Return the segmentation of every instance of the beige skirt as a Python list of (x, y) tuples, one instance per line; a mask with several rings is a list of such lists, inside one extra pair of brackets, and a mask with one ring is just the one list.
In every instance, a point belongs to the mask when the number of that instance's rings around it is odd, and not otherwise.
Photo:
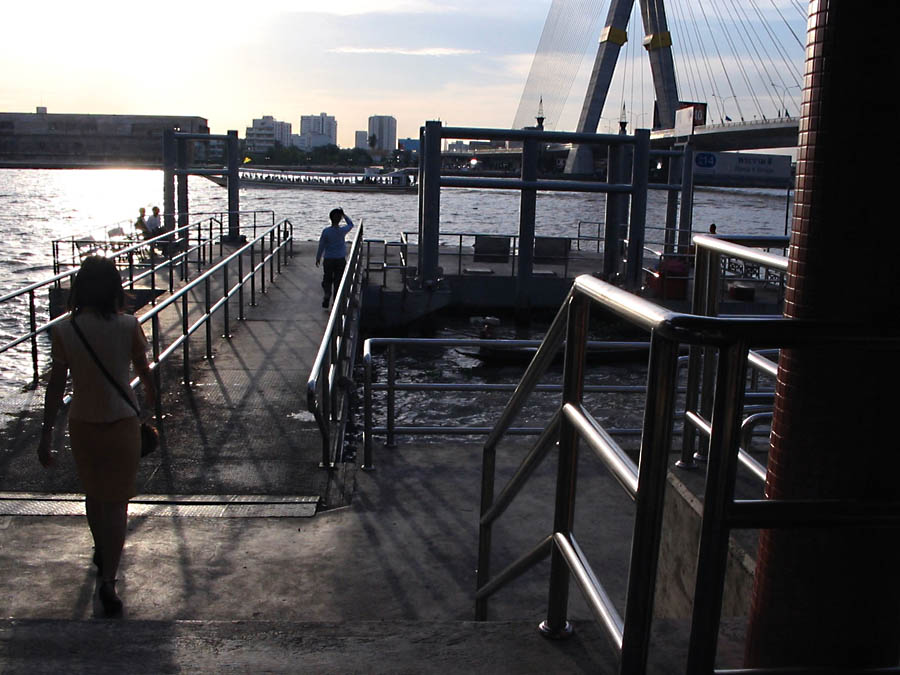
[(136, 476), (141, 446), (140, 423), (137, 417), (128, 417), (109, 423), (92, 423), (74, 419), (69, 420), (70, 441), (77, 470), (84, 492), (90, 498), (104, 502), (124, 502), (136, 495)]

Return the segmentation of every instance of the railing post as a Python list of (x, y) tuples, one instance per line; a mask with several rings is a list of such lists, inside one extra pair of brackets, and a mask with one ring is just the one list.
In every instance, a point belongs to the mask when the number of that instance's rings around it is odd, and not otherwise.
[(188, 336), (189, 328), (189, 320), (188, 313), (189, 309), (188, 302), (188, 293), (182, 296), (182, 337), (184, 338), (182, 343), (183, 359), (183, 382), (186, 387), (190, 382), (190, 351), (189, 346), (190, 340)]
[(244, 303), (244, 277), (243, 254), (238, 255), (238, 298), (239, 306), (238, 321), (245, 321)]
[(151, 305), (156, 306), (156, 274), (155, 253), (154, 248), (151, 244), (150, 249), (150, 258), (151, 272), (150, 276), (151, 294)]
[[(666, 191), (667, 197), (667, 205), (664, 242), (664, 253), (669, 254), (679, 253), (676, 245), (677, 233), (677, 217), (679, 197), (679, 191), (670, 189)], [(668, 176), (667, 181), (670, 186), (681, 182), (684, 166), (684, 154), (678, 157), (669, 155), (667, 159), (668, 163)]]
[(129, 290), (133, 291), (134, 287), (134, 255), (133, 251), (129, 251), (128, 256), (128, 268), (129, 286)]
[[(693, 314), (705, 314), (706, 289), (708, 284), (708, 270), (710, 262), (710, 251), (701, 247), (696, 251), (695, 258), (692, 310)], [(691, 345), (689, 349), (688, 366), (684, 408), (685, 412), (698, 411), (702, 347), (698, 345)], [(697, 465), (694, 459), (694, 455), (696, 444), (697, 432), (690, 420), (685, 416), (683, 424), (681, 458), (675, 463), (679, 468), (688, 469), (696, 469)]]
[(238, 134), (237, 130), (228, 130), (226, 146), (228, 169), (227, 177), (228, 207), (228, 241), (236, 242), (240, 241), (240, 179), (239, 174), (240, 160)]
[(260, 290), (264, 295), (266, 292), (266, 255), (267, 257), (266, 248), (266, 240), (264, 236), (260, 238), (260, 273), (261, 283)]
[(223, 287), (222, 296), (224, 300), (223, 305), (223, 314), (224, 332), (222, 337), (229, 339), (231, 338), (230, 327), (229, 299), (228, 298), (229, 286), (228, 263), (223, 266)]
[[(618, 284), (622, 261), (622, 255), (623, 235), (627, 234), (628, 194), (612, 192), (606, 195), (605, 223), (604, 227), (603, 276), (608, 282)], [(608, 148), (607, 167), (607, 184), (622, 184), (625, 180), (625, 174), (626, 146), (618, 143), (611, 143)], [(599, 223), (598, 225), (598, 248), (599, 246)]]
[(682, 172), (682, 191), (680, 215), (678, 226), (678, 253), (688, 254), (692, 230), (693, 186), (693, 151), (688, 143), (683, 149)]
[(424, 145), (422, 149), (422, 171), (423, 181), (420, 186), (421, 194), (421, 209), (419, 221), (418, 272), (424, 284), (432, 284), (437, 278), (439, 252), (441, 177), (441, 121), (428, 121), (425, 126), (424, 135)]
[(256, 273), (255, 254), (256, 240), (255, 239), (251, 242), (250, 251), (250, 261), (251, 277), (250, 281), (251, 291), (251, 295), (250, 306), (256, 306)]
[(161, 421), (162, 417), (162, 397), (159, 393), (162, 391), (161, 384), (161, 370), (159, 361), (160, 347), (160, 334), (159, 313), (154, 313), (151, 319), (151, 342), (154, 367), (153, 371), (156, 390), (158, 394), (156, 398), (156, 409), (155, 411), (157, 419)]
[(208, 275), (204, 280), (204, 290), (205, 298), (204, 302), (205, 306), (205, 314), (208, 318), (205, 322), (206, 344), (206, 359), (212, 359), (212, 324), (209, 318), (211, 303), (211, 291), (210, 278)]
[[(332, 365), (335, 376), (335, 384), (337, 385), (339, 381), (341, 373), (340, 372), (341, 356), (339, 352), (340, 333), (340, 321), (337, 321), (337, 328), (332, 333), (330, 337), (329, 354), (329, 360)], [(335, 386), (331, 388), (331, 399), (330, 403), (331, 411), (331, 421), (337, 421), (339, 415), (338, 402), (338, 395), (339, 386)], [(340, 306), (334, 307), (337, 312), (336, 318), (340, 319)], [(335, 298), (336, 304), (340, 298)]]
[[(531, 279), (533, 270), (533, 258), (535, 235), (536, 190), (532, 188), (522, 188), (520, 196), (520, 217), (518, 239), (518, 265), (516, 279), (516, 311), (523, 312), (527, 310)], [(522, 181), (536, 181), (537, 177), (538, 154), (540, 145), (537, 139), (529, 138), (523, 142), (521, 174)]]
[(631, 215), (628, 242), (628, 254), (626, 272), (625, 287), (630, 290), (636, 290), (640, 288), (642, 280), (643, 262), (643, 252), (645, 237), (647, 195), (649, 177), (649, 129), (638, 129), (635, 133), (635, 139), (632, 174)]
[(365, 470), (373, 470), (374, 466), (372, 454), (372, 429), (373, 425), (372, 414), (372, 362), (371, 353), (367, 352), (364, 358), (364, 453), (363, 464), (361, 468)]
[[(699, 412), (707, 420), (711, 419), (714, 393), (713, 385), (716, 375), (716, 350), (711, 346), (703, 346), (702, 351), (702, 365), (699, 406)], [(704, 310), (704, 316), (718, 316), (718, 304), (719, 282), (721, 274), (721, 254), (710, 250), (706, 271), (707, 281), (705, 287), (706, 292)], [(709, 440), (704, 438), (700, 442), (699, 447), (693, 458), (703, 461), (706, 459), (709, 449)]]
[[(492, 537), (492, 523), (484, 522), (484, 517), (493, 505), (495, 486), (496, 462), (496, 443), (489, 441), (484, 446), (482, 456), (482, 476), (479, 529), (478, 564), (476, 571), (476, 589), (482, 588), (490, 581)], [(475, 616), (476, 621), (486, 621), (488, 616), (488, 597), (476, 597)]]
[(282, 230), (280, 226), (277, 231), (277, 250), (276, 263), (277, 271), (280, 276), (281, 270), (283, 250), (283, 244), (284, 240)]
[(269, 260), (270, 282), (274, 284), (275, 276), (275, 235), (274, 231), (270, 231), (269, 235), (270, 253)]
[(719, 358), (714, 409), (712, 413), (710, 445), (693, 603), (691, 634), (686, 672), (695, 673), (712, 672), (714, 666), (728, 553), (729, 528), (724, 522), (733, 499), (738, 459), (738, 447), (749, 344), (740, 340), (722, 349)]
[(648, 368), (647, 391), (639, 463), (638, 490), (628, 578), (621, 661), (621, 673), (645, 672), (652, 624), (654, 595), (662, 524), (669, 451), (671, 440), (677, 381), (678, 344), (660, 337), (654, 333), (651, 337), (650, 359)]
[[(583, 393), (586, 353), (586, 344), (589, 320), (590, 300), (585, 294), (575, 293), (569, 302), (566, 332), (566, 342), (563, 381), (562, 407), (567, 404), (580, 405)], [(553, 533), (568, 536), (573, 528), (577, 475), (578, 433), (571, 421), (562, 415), (559, 436), (558, 465)], [(551, 561), (548, 608), (547, 617), (540, 625), (540, 630), (546, 637), (557, 638), (566, 637), (572, 633), (572, 626), (567, 620), (567, 611), (570, 571), (566, 562), (558, 547), (554, 545), (551, 552)]]
[(385, 447), (391, 448), (395, 447), (394, 430), (395, 394), (394, 388), (396, 376), (395, 353), (395, 345), (389, 344), (387, 350), (388, 361), (387, 384), (387, 416), (386, 425), (387, 431)]
[(174, 269), (173, 250), (173, 246), (169, 245), (166, 250), (169, 284), (169, 293), (174, 293), (175, 284), (174, 281)]
[(36, 311), (35, 294), (34, 290), (29, 290), (29, 322), (31, 337), (30, 336), (33, 370), (33, 380), (36, 384), (39, 379), (38, 348), (37, 339), (37, 328)]

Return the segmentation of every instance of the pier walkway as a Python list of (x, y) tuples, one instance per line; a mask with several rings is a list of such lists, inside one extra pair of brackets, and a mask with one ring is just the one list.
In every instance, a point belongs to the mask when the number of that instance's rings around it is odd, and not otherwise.
[[(314, 421), (305, 413), (305, 384), (325, 319), (310, 243), (296, 246), (294, 259), (228, 340), (218, 342), (214, 359), (197, 364), (190, 389), (170, 381), (165, 396), (164, 443), (155, 455), (143, 460), (118, 582), (125, 609), (123, 619), (101, 620), (90, 538), (80, 502), (31, 483), (30, 494), (13, 492), (6, 479), (0, 501), (0, 672), (9, 673), (98, 672), (164, 673), (295, 672), (326, 673), (616, 673), (616, 660), (574, 586), (569, 610), (578, 630), (569, 641), (542, 640), (535, 629), (547, 610), (547, 562), (492, 600), (489, 623), (473, 623), (481, 456), (479, 443), (407, 440), (395, 450), (376, 446), (375, 472), (356, 472), (354, 463), (327, 472), (318, 467), (321, 445)], [(579, 498), (580, 523), (603, 534), (587, 548), (619, 602), (624, 593), (633, 511), (611, 477), (589, 462), (581, 470), (596, 487)], [(546, 502), (555, 482), (555, 462), (544, 462), (520, 504), (508, 512), (495, 537), (496, 566), (502, 567), (534, 544), (553, 522)], [(654, 625), (653, 673), (682, 673), (687, 625), (662, 619)], [(498, 456), (498, 480), (510, 476), (522, 456), (515, 443)], [(32, 447), (23, 447), (6, 463), (5, 478), (22, 470), (17, 465), (36, 461)], [(73, 471), (64, 459), (54, 472)], [(729, 650), (720, 646), (720, 656), (728, 662)]]

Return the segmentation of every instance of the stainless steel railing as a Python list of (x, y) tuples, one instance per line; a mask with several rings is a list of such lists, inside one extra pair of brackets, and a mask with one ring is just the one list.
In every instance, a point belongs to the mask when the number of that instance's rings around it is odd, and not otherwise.
[[(223, 319), (223, 335), (230, 338), (231, 302), (236, 295), (238, 304), (238, 320), (245, 320), (245, 287), (250, 286), (250, 305), (256, 305), (256, 279), (261, 279), (261, 290), (264, 294), (267, 268), (271, 279), (287, 264), (292, 253), (293, 227), (291, 221), (285, 220), (264, 230), (139, 317), (140, 324), (151, 323), (150, 340), (152, 351), (151, 369), (157, 380), (157, 388), (161, 390), (160, 365), (181, 349), (184, 382), (190, 381), (190, 337), (201, 328), (205, 328), (205, 357), (212, 358), (212, 317), (221, 311)], [(182, 321), (180, 328), (168, 344), (163, 344), (164, 332), (160, 324), (160, 314), (167, 309), (178, 307)], [(189, 298), (202, 290), (204, 298), (200, 315), (190, 318)], [(218, 275), (221, 285), (216, 284), (217, 292), (213, 294), (214, 280)], [(160, 396), (157, 400), (157, 414), (161, 413)], [(245, 257), (249, 257), (249, 269), (245, 269)], [(136, 377), (130, 385), (135, 386), (140, 382)]]
[[(99, 248), (91, 249), (90, 253), (103, 254), (115, 261), (123, 276), (125, 288), (133, 293), (139, 284), (146, 282), (151, 292), (151, 302), (155, 303), (158, 274), (167, 273), (167, 291), (174, 292), (176, 273), (181, 281), (189, 279), (191, 266), (195, 265), (198, 271), (212, 259), (214, 248), (218, 246), (220, 257), (222, 253), (222, 237), (221, 220), (218, 230), (214, 229), (215, 218), (186, 225), (148, 240), (121, 245), (92, 240)], [(55, 275), (33, 283), (0, 297), (0, 307), (6, 313), (15, 313), (15, 303), (27, 302), (28, 330), (0, 345), (0, 356), (27, 342), (30, 346), (33, 384), (39, 380), (41, 366), (39, 338), (66, 316), (51, 316), (49, 311), (38, 307), (37, 294), (59, 288), (76, 274), (80, 261), (77, 256), (74, 240), (57, 240), (53, 242)], [(72, 244), (72, 263), (62, 262), (61, 251), (67, 244)], [(164, 256), (156, 252), (156, 246), (166, 246), (168, 254)], [(62, 271), (66, 265), (74, 268)]]
[[(364, 466), (371, 468), (373, 464), (373, 441), (375, 435), (385, 435), (385, 446), (394, 447), (396, 435), (484, 435), (491, 432), (492, 426), (470, 426), (455, 424), (431, 425), (397, 425), (396, 396), (398, 392), (466, 392), (479, 393), (516, 391), (517, 383), (429, 382), (397, 381), (397, 348), (411, 347), (445, 349), (458, 347), (500, 349), (533, 348), (542, 345), (540, 340), (412, 338), (368, 338), (363, 344), (364, 380)], [(592, 393), (611, 393), (627, 395), (644, 395), (645, 386), (625, 385), (586, 385), (584, 391)], [(608, 349), (649, 347), (649, 343), (637, 341), (588, 341), (588, 347), (592, 349)], [(373, 393), (381, 391), (386, 392), (386, 406), (385, 425), (379, 426), (374, 423)], [(375, 378), (375, 354), (380, 348), (386, 352), (386, 380), (382, 383)], [(517, 427), (508, 429), (508, 433), (520, 435), (537, 435), (543, 431), (543, 427)], [(560, 384), (536, 384), (535, 391), (549, 393), (561, 392)], [(621, 436), (640, 434), (640, 428), (616, 428), (609, 430), (611, 434)]]
[[(205, 357), (212, 358), (212, 317), (222, 311), (225, 337), (230, 337), (230, 302), (237, 295), (239, 320), (244, 320), (245, 287), (251, 285), (250, 304), (256, 304), (255, 279), (260, 276), (264, 288), (267, 266), (271, 278), (287, 264), (292, 253), (293, 225), (286, 219), (280, 223), (265, 230), (137, 318), (142, 325), (149, 323), (151, 328), (149, 339), (152, 351), (150, 366), (156, 380), (157, 390), (162, 390), (160, 366), (181, 348), (183, 361), (183, 378), (186, 383), (190, 380), (190, 337), (201, 328), (205, 328)], [(171, 307), (178, 309), (181, 320), (180, 328), (168, 344), (163, 344), (166, 332), (161, 325), (160, 313)], [(201, 290), (204, 296), (201, 315), (191, 318), (189, 303), (190, 297)], [(221, 284), (213, 296), (213, 280), (220, 274)], [(52, 320), (49, 325), (54, 325), (69, 316), (68, 312)], [(156, 415), (162, 414), (161, 397), (157, 397)], [(244, 256), (250, 257), (250, 269), (245, 271)], [(133, 388), (139, 384), (139, 378), (135, 377), (130, 384)], [(71, 395), (64, 398), (64, 404), (69, 404)]]
[[(783, 248), (788, 238), (782, 237), (715, 237), (707, 235), (694, 235), (693, 240), (696, 252), (692, 310), (693, 315), (717, 316), (721, 293), (723, 257), (752, 263), (765, 270), (775, 270), (781, 274), (787, 272), (788, 258), (758, 249)], [(708, 439), (709, 423), (712, 407), (716, 349), (695, 345), (690, 348), (685, 406), (686, 411), (682, 441), (682, 454), (677, 466), (688, 469), (697, 467), (696, 462), (705, 461), (707, 453), (706, 444), (697, 449), (697, 431)], [(774, 377), (777, 370), (777, 362), (756, 353), (750, 353), (748, 362), (751, 369)], [(764, 477), (764, 471), (759, 463), (748, 454), (745, 448), (740, 455), (741, 460), (755, 475)], [(753, 418), (752, 426), (762, 423), (766, 418), (762, 416)]]
[[(734, 491), (750, 347), (820, 348), (825, 345), (900, 350), (900, 339), (867, 336), (854, 326), (773, 318), (725, 318), (675, 313), (587, 275), (578, 277), (546, 337), (484, 445), (482, 492), (475, 619), (486, 620), (489, 596), (541, 560), (551, 556), (549, 605), (541, 630), (548, 636), (562, 636), (572, 631), (567, 619), (568, 585), (573, 578), (620, 658), (619, 673), (646, 672), (666, 481), (676, 395), (678, 350), (681, 344), (700, 345), (717, 351), (718, 359), (709, 428), (710, 445), (698, 560), (691, 629), (686, 673), (714, 673), (729, 533), (734, 528), (770, 528), (900, 523), (900, 503), (853, 504), (836, 501), (735, 500)], [(583, 404), (586, 347), (590, 310), (594, 304), (652, 333), (646, 403), (638, 462), (633, 462)], [(573, 532), (578, 446), (581, 439), (609, 469), (636, 505), (624, 614), (619, 612), (580, 548)], [(559, 463), (553, 529), (532, 548), (494, 577), (490, 576), (492, 525), (502, 515), (538, 463), (557, 443)], [(507, 485), (495, 499), (496, 445), (507, 431), (564, 339), (566, 346), (562, 399), (559, 409)]]
[(322, 459), (320, 465), (324, 468), (333, 468), (338, 457), (349, 412), (349, 395), (353, 385), (352, 374), (356, 353), (364, 263), (363, 249), (364, 227), (360, 220), (351, 248), (349, 256), (321, 343), (307, 382), (307, 410), (314, 415), (322, 437)]

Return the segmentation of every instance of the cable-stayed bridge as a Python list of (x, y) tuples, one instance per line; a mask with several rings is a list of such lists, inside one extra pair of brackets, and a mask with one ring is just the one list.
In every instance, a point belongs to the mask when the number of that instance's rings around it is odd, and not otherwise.
[[(805, 50), (806, 7), (798, 0), (565, 0), (554, 0), (548, 15), (513, 125), (516, 129), (532, 124), (537, 110), (541, 110), (545, 128), (583, 132), (614, 132), (623, 127), (653, 129), (652, 138), (659, 143), (670, 143), (684, 136), (683, 122), (675, 132), (677, 111), (691, 105), (695, 111), (691, 144), (698, 149), (727, 150), (796, 147)], [(575, 91), (586, 90), (577, 119), (566, 115), (568, 97), (576, 81)], [(570, 154), (567, 171), (583, 169), (586, 157), (576, 149)], [(583, 67), (584, 58), (598, 41), (589, 75)]]

